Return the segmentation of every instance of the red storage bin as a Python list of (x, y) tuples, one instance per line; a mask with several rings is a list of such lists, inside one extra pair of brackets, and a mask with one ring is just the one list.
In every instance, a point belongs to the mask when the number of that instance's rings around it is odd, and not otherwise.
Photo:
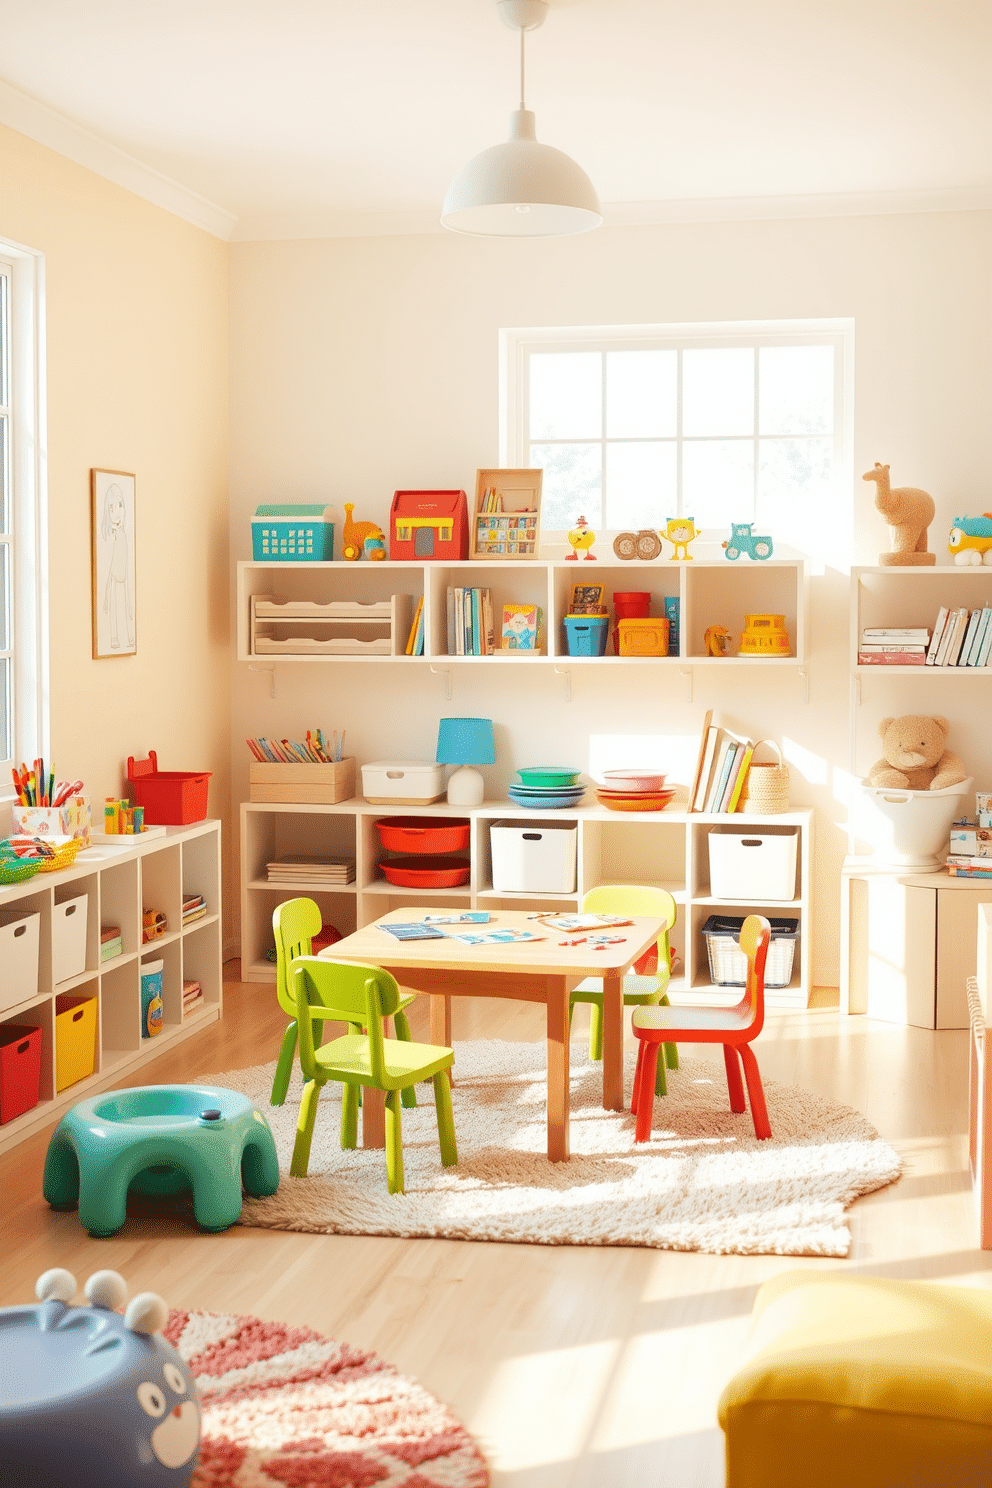
[(42, 1036), (41, 1028), (13, 1024), (1, 1024), (0, 1029), (0, 1125), (34, 1108), (39, 1103)]
[(454, 853), (469, 847), (471, 820), (407, 816), (380, 818), (375, 823), (383, 848), (388, 851), (411, 853), (421, 855)]
[(208, 785), (212, 772), (167, 772), (158, 770), (156, 751), (150, 750), (148, 760), (136, 760), (132, 757), (128, 757), (128, 779), (133, 786), (136, 805), (143, 807), (145, 822), (150, 825), (185, 825), (204, 820), (207, 814)]

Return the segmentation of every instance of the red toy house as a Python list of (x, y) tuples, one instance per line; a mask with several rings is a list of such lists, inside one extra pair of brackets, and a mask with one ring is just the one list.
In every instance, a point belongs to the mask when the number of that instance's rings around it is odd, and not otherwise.
[(463, 490), (451, 491), (396, 491), (391, 504), (390, 519), (389, 556), (391, 560), (467, 560), (469, 551), (467, 497)]

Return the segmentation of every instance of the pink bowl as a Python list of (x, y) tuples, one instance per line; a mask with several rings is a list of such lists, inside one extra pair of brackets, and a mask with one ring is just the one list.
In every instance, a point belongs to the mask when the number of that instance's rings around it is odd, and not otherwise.
[(625, 770), (610, 770), (603, 772), (604, 785), (609, 789), (623, 791), (658, 791), (664, 786), (666, 775), (662, 773), (632, 769)]

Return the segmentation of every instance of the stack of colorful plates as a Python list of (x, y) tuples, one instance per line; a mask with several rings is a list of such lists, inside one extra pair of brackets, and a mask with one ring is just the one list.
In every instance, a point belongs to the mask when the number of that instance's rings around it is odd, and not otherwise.
[(664, 788), (665, 774), (647, 770), (633, 768), (626, 770), (613, 770), (604, 772), (604, 785), (597, 788), (596, 794), (600, 803), (611, 810), (631, 812), (661, 811), (674, 797), (676, 790)]
[(515, 803), (530, 809), (540, 810), (563, 809), (577, 805), (585, 795), (586, 787), (578, 782), (580, 771), (548, 766), (522, 768), (518, 770), (522, 784), (513, 783), (508, 788), (508, 794)]

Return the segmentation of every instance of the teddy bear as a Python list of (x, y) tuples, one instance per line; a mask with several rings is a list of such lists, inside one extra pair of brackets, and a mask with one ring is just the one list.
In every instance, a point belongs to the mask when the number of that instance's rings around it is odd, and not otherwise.
[(882, 739), (884, 757), (873, 765), (867, 775), (870, 786), (903, 788), (913, 790), (939, 790), (955, 785), (967, 777), (960, 757), (944, 747), (949, 727), (947, 719), (941, 716), (908, 715), (897, 718), (884, 718), (879, 725), (878, 732)]

